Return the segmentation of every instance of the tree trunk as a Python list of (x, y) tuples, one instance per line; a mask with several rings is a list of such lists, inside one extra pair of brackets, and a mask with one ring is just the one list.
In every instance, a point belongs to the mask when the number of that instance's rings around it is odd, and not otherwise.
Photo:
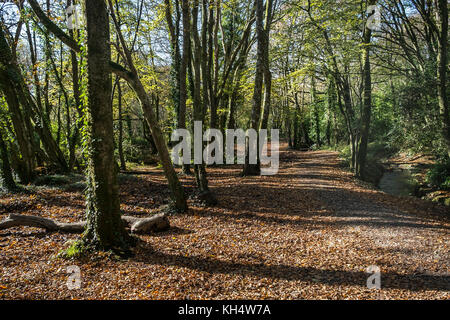
[(272, 79), (272, 75), (270, 71), (270, 61), (269, 57), (270, 43), (270, 29), (272, 17), (272, 10), (273, 0), (266, 0), (266, 6), (264, 36), (265, 40), (264, 47), (264, 85), (265, 89), (264, 94), (264, 100), (263, 117), (261, 123), (261, 129), (267, 129), (270, 112), (271, 102)]
[(118, 74), (126, 79), (135, 92), (139, 99), (144, 113), (144, 116), (149, 125), (159, 156), (165, 175), (168, 181), (171, 192), (172, 199), (175, 207), (178, 211), (183, 212), (187, 210), (187, 204), (183, 188), (174, 169), (162, 131), (156, 118), (150, 96), (146, 91), (140, 79), (131, 54), (124, 39), (115, 15), (111, 0), (109, 0), (111, 14), (113, 18), (115, 27), (122, 46), (127, 63), (131, 70), (131, 72), (122, 70), (119, 66)]
[(311, 76), (311, 101), (313, 108), (314, 120), (316, 136), (316, 141), (317, 147), (321, 147), (321, 140), (320, 133), (321, 135), (320, 125), (319, 104), (318, 106), (316, 87), (315, 70), (313, 70)]
[[(37, 132), (41, 140), (48, 157), (52, 164), (60, 168), (63, 172), (67, 172), (67, 164), (61, 151), (58, 145), (52, 136), (50, 129), (43, 112), (34, 101), (22, 75), (22, 72), (16, 60), (12, 55), (12, 51), (8, 44), (4, 35), (3, 30), (0, 30), (0, 56), (2, 67), (1, 67), (3, 75), (0, 77), (4, 80), (0, 80), (8, 105), (11, 105), (13, 113), (17, 116), (20, 109), (19, 104), (23, 109), (23, 113), (22, 122), (23, 120), (32, 146), (33, 152), (38, 152), (39, 145), (34, 142), (33, 131)], [(35, 124), (34, 129), (29, 119), (34, 119)], [(15, 123), (15, 129), (21, 130)]]
[[(189, 0), (182, 0), (182, 8), (183, 30), (183, 50), (181, 63), (179, 75), (180, 76), (179, 83), (180, 83), (179, 90), (180, 95), (179, 98), (179, 115), (178, 128), (182, 129), (186, 129), (186, 110), (187, 90), (187, 86), (186, 82), (187, 78), (187, 67), (190, 62), (189, 58), (191, 49), (190, 30), (190, 23), (189, 4)], [(190, 164), (185, 163), (183, 162), (182, 166), (182, 170), (184, 174), (191, 174), (190, 168)]]
[(88, 90), (90, 125), (90, 149), (88, 169), (87, 216), (86, 229), (82, 238), (84, 243), (96, 249), (105, 250), (112, 249), (121, 250), (128, 250), (130, 243), (130, 237), (126, 231), (120, 215), (119, 189), (117, 179), (117, 170), (114, 158), (113, 119), (111, 100), (112, 87), (109, 63), (111, 57), (109, 21), (107, 7), (104, 0), (86, 0), (87, 43), (88, 77)]
[[(72, 171), (76, 161), (76, 146), (78, 142), (80, 135), (80, 128), (83, 116), (82, 108), (81, 104), (79, 83), (80, 79), (78, 68), (79, 65), (76, 53), (72, 49), (71, 51), (72, 78), (72, 85), (74, 100), (74, 105), (77, 112), (77, 118), (75, 122), (74, 128), (71, 134), (69, 146), (69, 160), (68, 164), (69, 168), (69, 171)], [(74, 39), (74, 34), (71, 29), (69, 35)]]
[[(204, 81), (202, 84), (202, 76), (206, 75), (204, 68), (206, 68), (206, 63), (204, 59), (205, 53), (201, 43), (197, 30), (198, 10), (199, 5), (198, 0), (195, 0), (192, 15), (191, 33), (193, 37), (193, 46), (191, 46), (191, 55), (189, 72), (190, 88), (193, 101), (193, 118), (194, 122), (199, 121), (203, 124), (204, 117), (207, 106), (208, 86)], [(209, 189), (205, 164), (202, 156), (201, 163), (194, 164), (194, 172), (199, 193), (197, 198), (209, 205), (215, 205), (217, 201), (214, 195)], [(205, 31), (207, 21), (205, 17), (203, 21), (203, 31)], [(202, 32), (203, 42), (206, 38), (205, 32)], [(198, 137), (202, 142), (202, 148), (204, 143), (202, 137)], [(205, 13), (206, 8), (204, 4), (203, 9)], [(203, 102), (201, 97), (202, 93), (204, 98)], [(192, 125), (194, 128), (194, 123)]]
[[(327, 95), (328, 105), (329, 117), (333, 117), (332, 125), (333, 129), (331, 134), (329, 135), (332, 135), (332, 143), (335, 147), (337, 144), (337, 132), (338, 132), (337, 128), (336, 107), (337, 98), (336, 95), (335, 83), (334, 78), (330, 75), (328, 75), (328, 81)], [(328, 120), (331, 122), (331, 119)]]
[[(264, 9), (263, 0), (255, 0), (256, 12), (256, 23), (257, 45), (257, 57), (256, 66), (255, 83), (253, 95), (253, 101), (251, 117), (251, 128), (257, 131), (257, 140), (259, 140), (259, 135), (258, 133), (260, 121), (262, 98), (262, 92), (264, 69), (265, 32), (264, 31)], [(245, 161), (242, 176), (253, 175), (260, 175), (260, 158), (258, 153), (256, 164), (249, 164), (249, 143), (247, 138), (246, 140)]]
[(166, 20), (168, 25), (171, 55), (172, 60), (171, 64), (170, 77), (170, 83), (171, 97), (174, 104), (176, 116), (176, 127), (180, 128), (181, 107), (180, 104), (180, 91), (181, 67), (180, 63), (182, 59), (180, 54), (179, 37), (179, 22), (180, 18), (179, 9), (179, 0), (175, 0), (175, 12), (176, 10), (175, 25), (172, 17), (172, 5), (171, 0), (164, 0), (165, 6), (165, 12)]
[(120, 80), (120, 78), (117, 78), (118, 100), (118, 105), (119, 129), (118, 144), (118, 148), (120, 163), (120, 168), (122, 171), (126, 171), (126, 163), (123, 151), (123, 127), (122, 114), (123, 116), (122, 107), (122, 90)]
[(447, 0), (435, 0), (437, 8), (437, 19), (439, 23), (438, 30), (439, 30), (438, 41), (438, 52), (437, 59), (438, 71), (437, 75), (438, 89), (438, 97), (441, 121), (442, 123), (442, 133), (447, 149), (448, 156), (450, 157), (450, 119), (447, 90), (447, 81), (448, 59), (447, 51), (448, 43), (448, 4)]
[[(364, 90), (363, 107), (361, 119), (360, 140), (359, 139), (358, 152), (356, 162), (356, 175), (363, 180), (365, 177), (365, 171), (368, 139), (370, 127), (372, 105), (371, 96), (371, 76), (370, 53), (371, 29), (366, 26), (364, 31), (363, 40), (363, 86)], [(376, 0), (369, 1), (369, 5), (375, 5)]]

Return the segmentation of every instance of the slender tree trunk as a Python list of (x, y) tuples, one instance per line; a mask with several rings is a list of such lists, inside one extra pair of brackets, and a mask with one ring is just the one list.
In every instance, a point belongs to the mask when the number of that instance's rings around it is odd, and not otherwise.
[(118, 105), (119, 129), (118, 144), (118, 148), (120, 163), (120, 169), (124, 171), (126, 171), (126, 163), (123, 150), (123, 123), (122, 118), (123, 114), (122, 109), (122, 90), (120, 80), (120, 78), (117, 78), (118, 100)]
[(332, 131), (333, 145), (336, 146), (337, 144), (337, 135), (338, 131), (337, 128), (336, 107), (336, 98), (337, 100), (334, 78), (330, 75), (328, 75), (328, 84), (327, 93), (328, 103), (329, 117), (333, 116), (332, 125), (333, 129)]
[[(363, 107), (361, 121), (360, 137), (356, 162), (356, 175), (362, 179), (365, 179), (365, 171), (367, 152), (367, 148), (371, 117), (372, 108), (371, 87), (371, 76), (370, 53), (371, 29), (366, 26), (363, 37), (363, 86), (364, 90)], [(375, 5), (376, 0), (369, 1), (369, 5)]]
[(227, 119), (227, 129), (236, 129), (236, 120), (235, 116), (237, 108), (236, 104), (238, 100), (240, 88), (241, 87), (242, 75), (245, 68), (247, 57), (248, 50), (247, 49), (249, 41), (247, 36), (243, 43), (243, 48), (242, 48), (237, 62), (237, 66), (232, 77), (234, 83), (232, 83), (232, 92), (229, 101), (229, 105), (228, 110), (229, 108)]
[(126, 61), (131, 71), (120, 72), (120, 75), (126, 79), (135, 92), (139, 99), (144, 113), (144, 116), (150, 128), (166, 178), (167, 178), (171, 192), (172, 199), (175, 207), (178, 211), (183, 212), (187, 210), (187, 204), (183, 188), (179, 180), (171, 160), (166, 142), (163, 135), (162, 131), (156, 118), (151, 99), (140, 79), (131, 54), (126, 43), (116, 18), (111, 0), (108, 0), (116, 31), (120, 40)]
[(321, 135), (320, 124), (319, 105), (317, 99), (315, 72), (315, 70), (314, 69), (311, 75), (311, 102), (313, 107), (313, 111), (316, 136), (316, 143), (319, 148), (321, 145)]
[(298, 100), (298, 92), (295, 92), (294, 95), (295, 105), (294, 118), (293, 123), (294, 121), (293, 128), (294, 133), (293, 142), (293, 148), (298, 149), (300, 148), (300, 139), (299, 135), (300, 131), (299, 129), (300, 113), (300, 106)]
[[(5, 94), (10, 95), (10, 102), (14, 104), (18, 103), (22, 106), (24, 114), (25, 125), (29, 134), (33, 148), (36, 153), (39, 151), (39, 145), (34, 140), (32, 134), (35, 130), (41, 140), (50, 162), (64, 172), (67, 172), (67, 164), (61, 151), (58, 145), (51, 134), (49, 126), (43, 111), (39, 104), (35, 104), (28, 87), (22, 75), (22, 72), (16, 60), (12, 55), (12, 51), (7, 42), (2, 29), (1, 34), (0, 45), (3, 52), (0, 57), (4, 66), (5, 76), (8, 79), (4, 81), (5, 86), (9, 82), (9, 88), (4, 90)], [(35, 123), (34, 129), (29, 119), (33, 119)], [(12, 98), (13, 94), (17, 98)], [(15, 103), (11, 100), (17, 100)]]
[[(25, 109), (27, 109), (30, 115), (33, 115), (33, 119), (38, 118), (38, 121), (35, 120), (35, 129), (39, 135), (49, 159), (52, 163), (64, 172), (68, 170), (67, 164), (63, 154), (59, 147), (59, 145), (55, 142), (50, 129), (50, 125), (41, 100), (41, 89), (39, 75), (37, 67), (37, 61), (35, 45), (35, 37), (32, 35), (28, 23), (26, 29), (27, 36), (30, 49), (30, 53), (32, 65), (33, 77), (35, 89), (35, 99), (31, 98), (31, 94), (24, 80), (20, 73), (20, 69), (19, 65), (15, 64), (15, 71), (18, 74), (17, 79), (20, 88), (17, 93), (21, 102)], [(68, 145), (70, 145), (69, 141), (70, 131), (70, 117), (68, 99), (61, 80), (60, 84), (65, 95), (66, 101), (66, 118)]]
[(342, 92), (344, 103), (343, 107), (340, 95), (339, 93), (339, 105), (342, 113), (346, 119), (347, 129), (349, 137), (349, 142), (351, 150), (351, 163), (350, 167), (354, 170), (356, 166), (356, 162), (357, 146), (356, 147), (357, 136), (354, 125), (354, 114), (352, 106), (351, 97), (350, 86), (348, 80), (346, 75), (344, 79), (340, 84), (341, 84), (340, 92)]
[[(262, 98), (262, 93), (264, 70), (264, 60), (265, 38), (263, 22), (264, 16), (264, 9), (263, 0), (255, 0), (256, 14), (256, 23), (257, 45), (257, 59), (256, 66), (255, 83), (253, 95), (253, 103), (251, 117), (251, 128), (257, 131), (257, 136), (259, 141), (259, 135), (258, 131), (260, 123)], [(246, 147), (245, 162), (242, 175), (259, 175), (261, 171), (260, 168), (260, 163), (259, 154), (257, 155), (257, 164), (249, 164), (249, 142), (247, 138)]]
[[(76, 161), (76, 148), (78, 141), (80, 137), (80, 127), (82, 123), (83, 114), (81, 105), (80, 92), (79, 84), (80, 78), (78, 70), (79, 65), (77, 56), (75, 51), (71, 50), (72, 79), (72, 86), (74, 101), (74, 106), (77, 113), (77, 118), (75, 122), (73, 130), (71, 133), (69, 143), (69, 161), (68, 165), (69, 167), (69, 171), (72, 171)], [(71, 29), (69, 35), (76, 41), (74, 33)], [(67, 1), (70, 3), (72, 0)]]
[[(179, 0), (175, 0), (174, 5), (174, 10), (173, 9), (171, 0), (164, 0), (165, 6), (165, 13), (169, 31), (170, 45), (172, 60), (170, 73), (170, 77), (171, 95), (174, 105), (177, 117), (176, 119), (177, 124), (175, 125), (179, 128), (181, 114), (180, 105), (180, 84), (181, 74), (180, 76), (181, 67), (180, 63), (182, 59), (180, 54), (179, 37), (179, 23), (180, 19), (179, 8)], [(174, 11), (176, 11), (175, 24), (172, 16)]]
[(437, 59), (438, 71), (437, 75), (438, 89), (438, 97), (441, 121), (442, 123), (442, 134), (447, 147), (448, 156), (450, 157), (450, 114), (448, 102), (447, 86), (448, 54), (448, 19), (448, 4), (447, 0), (435, 0), (437, 9), (437, 20), (439, 24), (438, 28), (439, 32), (438, 39), (438, 52)]
[[(179, 103), (180, 107), (179, 114), (178, 128), (182, 129), (186, 129), (186, 111), (187, 89), (187, 67), (190, 62), (189, 60), (191, 48), (190, 31), (191, 25), (190, 27), (189, 0), (182, 0), (182, 8), (183, 30), (183, 50), (181, 63), (179, 75), (180, 77), (179, 81), (180, 85), (180, 91)], [(184, 174), (191, 174), (190, 169), (190, 164), (183, 163), (182, 170)]]
[(263, 115), (261, 123), (261, 129), (267, 129), (270, 112), (271, 102), (272, 79), (272, 75), (270, 69), (270, 61), (269, 57), (270, 43), (270, 31), (272, 16), (272, 12), (273, 0), (266, 0), (265, 26), (264, 31), (264, 48), (265, 46), (264, 53), (264, 102)]

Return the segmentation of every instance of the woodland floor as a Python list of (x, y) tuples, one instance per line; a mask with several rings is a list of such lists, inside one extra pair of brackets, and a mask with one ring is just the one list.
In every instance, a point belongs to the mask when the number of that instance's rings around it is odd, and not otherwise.
[[(188, 213), (170, 217), (172, 228), (166, 232), (142, 237), (134, 257), (127, 260), (93, 259), (70, 261), (52, 258), (62, 249), (67, 247), (66, 241), (80, 236), (45, 232), (38, 229), (23, 227), (0, 231), (0, 299), (301, 299), (450, 299), (450, 215), (448, 207), (414, 198), (387, 195), (353, 179), (351, 174), (340, 166), (337, 153), (327, 151), (303, 152), (288, 150), (284, 144), (280, 152), (281, 167), (277, 176), (239, 178), (240, 167), (236, 166), (209, 168), (210, 185), (220, 202), (216, 207), (205, 208), (191, 200)], [(0, 220), (12, 212), (49, 217), (68, 222), (82, 219), (84, 214), (83, 192), (41, 187), (30, 194), (0, 196)], [(147, 173), (130, 176), (121, 183), (122, 211), (129, 215), (144, 216), (156, 211), (169, 198), (162, 170), (147, 167), (138, 169)], [(69, 290), (66, 285), (68, 275), (65, 268), (75, 264), (81, 268), (81, 289)], [(368, 289), (366, 268), (373, 264), (381, 269), (381, 290)], [(182, 181), (191, 195), (194, 189), (194, 178), (183, 176)]]

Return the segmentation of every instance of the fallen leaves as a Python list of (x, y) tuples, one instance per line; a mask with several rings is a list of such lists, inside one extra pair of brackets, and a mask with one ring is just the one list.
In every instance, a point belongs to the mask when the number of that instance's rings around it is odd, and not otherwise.
[[(208, 167), (211, 188), (220, 202), (216, 207), (207, 208), (190, 201), (190, 210), (185, 214), (170, 216), (172, 229), (163, 233), (142, 237), (133, 257), (126, 261), (113, 260), (104, 255), (92, 260), (68, 261), (54, 259), (55, 254), (79, 236), (46, 232), (32, 228), (14, 228), (0, 232), (0, 298), (5, 299), (417, 299), (450, 299), (449, 289), (445, 287), (449, 280), (449, 223), (441, 206), (387, 195), (358, 184), (349, 173), (341, 170), (335, 153), (321, 151), (302, 153), (283, 149), (279, 174), (271, 177), (239, 177), (239, 166)], [(39, 215), (69, 222), (81, 220), (84, 214), (84, 194), (40, 187), (33, 195), (5, 195), (0, 198), (0, 219), (11, 212)], [(167, 201), (168, 192), (160, 169), (144, 168), (152, 174), (129, 176), (121, 182), (121, 210), (128, 215), (142, 216), (155, 211)], [(367, 290), (365, 270), (371, 264), (381, 268), (381, 291)], [(81, 289), (69, 291), (67, 267), (74, 264), (81, 269)], [(190, 194), (196, 186), (193, 177), (183, 177), (182, 182)]]

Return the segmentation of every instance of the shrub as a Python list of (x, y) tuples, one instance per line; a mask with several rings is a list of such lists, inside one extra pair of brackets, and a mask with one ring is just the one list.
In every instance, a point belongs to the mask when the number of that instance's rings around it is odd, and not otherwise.
[(447, 160), (442, 160), (433, 165), (431, 169), (427, 172), (426, 181), (434, 187), (445, 190), (450, 190), (450, 159), (445, 159)]

